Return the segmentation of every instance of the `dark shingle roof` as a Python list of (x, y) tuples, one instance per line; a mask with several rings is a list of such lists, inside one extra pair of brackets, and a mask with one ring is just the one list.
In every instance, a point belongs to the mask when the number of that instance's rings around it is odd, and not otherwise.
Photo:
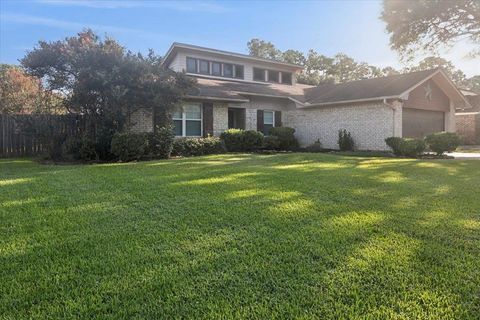
[(195, 89), (191, 92), (190, 96), (201, 97), (206, 97), (224, 99), (243, 100), (250, 95), (260, 95), (294, 99), (308, 105), (319, 105), (340, 103), (345, 101), (368, 100), (382, 99), (388, 97), (397, 97), (426, 78), (438, 71), (438, 69), (433, 69), (405, 74), (369, 79), (355, 81), (339, 84), (328, 84), (317, 86), (302, 85), (302, 84), (291, 85), (273, 84), (269, 83), (263, 84), (210, 79), (206, 78), (197, 78), (198, 81)]

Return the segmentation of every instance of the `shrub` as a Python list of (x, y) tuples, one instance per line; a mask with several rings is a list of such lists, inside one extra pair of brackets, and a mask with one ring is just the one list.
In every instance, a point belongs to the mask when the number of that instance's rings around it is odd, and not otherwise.
[(298, 142), (294, 135), (295, 131), (295, 129), (288, 127), (274, 127), (269, 130), (269, 136), (276, 136), (278, 139), (278, 147), (275, 149), (284, 150), (290, 150), (298, 148)]
[(111, 152), (116, 156), (122, 161), (129, 161), (133, 160), (138, 159), (145, 155), (148, 146), (147, 135), (140, 133), (123, 132), (121, 133), (117, 133), (113, 136), (111, 144)]
[(172, 154), (179, 156), (195, 156), (213, 154), (224, 153), (225, 149), (222, 142), (219, 138), (215, 137), (208, 137), (204, 138), (182, 138), (176, 139), (173, 143), (173, 149)]
[(224, 142), (225, 146), (228, 151), (252, 151), (257, 149), (262, 146), (264, 137), (262, 133), (254, 130), (229, 129), (221, 134), (220, 138)]
[(406, 138), (394, 137), (390, 137), (385, 140), (386, 144), (392, 149), (394, 154), (398, 156), (416, 157), (424, 153), (426, 147), (425, 142), (421, 139)]
[(84, 135), (85, 136), (79, 137), (68, 137), (65, 141), (62, 147), (62, 158), (65, 160), (78, 160), (87, 161), (96, 159), (95, 142)]
[(263, 148), (269, 150), (279, 150), (280, 148), (280, 142), (278, 137), (276, 136), (269, 135), (264, 137), (264, 141)]
[(429, 149), (433, 151), (439, 155), (443, 154), (445, 152), (451, 152), (455, 150), (460, 144), (460, 137), (456, 133), (442, 132), (431, 134), (425, 137), (425, 141), (429, 148)]
[(338, 136), (339, 135), (338, 141), (339, 149), (342, 151), (353, 151), (354, 149), (354, 141), (351, 135), (347, 130), (343, 129), (344, 130), (339, 130)]
[(306, 147), (305, 150), (308, 152), (322, 152), (323, 150), (322, 145), (319, 139), (317, 139), (314, 143)]
[(151, 156), (164, 159), (168, 159), (172, 152), (175, 137), (172, 126), (168, 126), (160, 127), (157, 126), (155, 131), (147, 134), (148, 143), (148, 147), (146, 153)]
[(403, 155), (401, 153), (400, 147), (403, 140), (403, 138), (399, 137), (389, 137), (385, 139), (386, 144), (390, 147), (395, 155), (399, 156)]

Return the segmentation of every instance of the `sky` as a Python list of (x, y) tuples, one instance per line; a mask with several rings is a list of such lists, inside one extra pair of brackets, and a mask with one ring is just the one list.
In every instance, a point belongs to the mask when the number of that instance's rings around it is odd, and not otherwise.
[[(328, 56), (343, 52), (357, 60), (381, 67), (390, 66), (401, 68), (406, 65), (401, 63), (398, 54), (389, 48), (389, 36), (385, 30), (385, 23), (379, 19), (382, 8), (382, 1), (341, 1), (162, 1), (148, 0), (144, 1), (122, 0), (100, 1), (86, 0), (0, 0), (0, 62), (16, 64), (39, 40), (56, 41), (75, 34), (85, 28), (90, 28), (100, 35), (107, 35), (114, 38), (131, 51), (146, 53), (151, 47), (157, 54), (164, 55), (173, 41), (180, 42), (247, 54), (247, 42), (253, 38), (270, 41), (281, 50), (294, 49), (306, 52), (311, 49)], [(480, 61), (465, 57), (470, 47), (462, 42), (443, 52), (441, 56), (450, 60), (469, 77), (480, 73)], [(425, 56), (418, 54), (416, 61)]]

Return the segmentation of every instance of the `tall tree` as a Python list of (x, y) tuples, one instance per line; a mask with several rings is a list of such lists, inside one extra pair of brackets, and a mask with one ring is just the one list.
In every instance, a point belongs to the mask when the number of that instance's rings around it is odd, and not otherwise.
[(282, 53), (270, 42), (255, 38), (250, 40), (247, 44), (248, 49), (250, 55), (266, 59), (281, 60)]
[(465, 74), (460, 70), (455, 67), (452, 62), (440, 57), (436, 57), (432, 56), (433, 57), (428, 57), (422, 60), (416, 65), (409, 68), (405, 68), (404, 72), (408, 72), (425, 70), (437, 68), (441, 67), (448, 75), (457, 86), (464, 87), (468, 87), (467, 79)]
[(381, 18), (386, 24), (386, 28), (390, 35), (390, 44), (393, 49), (397, 51), (404, 57), (411, 57), (413, 53), (419, 49), (432, 52), (445, 45), (451, 45), (456, 41), (465, 39), (474, 44), (475, 48), (472, 54), (476, 55), (480, 54), (480, 0), (419, 0), (415, 1), (393, 0), (384, 0)]

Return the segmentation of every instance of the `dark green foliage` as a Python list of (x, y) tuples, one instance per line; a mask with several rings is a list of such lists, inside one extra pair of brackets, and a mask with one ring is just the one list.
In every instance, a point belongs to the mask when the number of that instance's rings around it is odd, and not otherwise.
[(264, 137), (263, 148), (269, 150), (279, 150), (280, 146), (280, 144), (279, 137), (271, 135), (269, 135)]
[(390, 147), (395, 155), (400, 156), (413, 157), (417, 157), (422, 154), (423, 154), (426, 148), (425, 142), (421, 139), (407, 138), (394, 137), (390, 137), (385, 140), (386, 144)]
[(63, 144), (62, 149), (62, 158), (65, 160), (75, 160), (88, 161), (96, 159), (95, 145), (94, 141), (90, 139), (86, 136), (82, 136), (78, 137), (68, 137)]
[(293, 150), (298, 148), (298, 142), (294, 135), (295, 131), (295, 129), (288, 127), (274, 127), (269, 130), (269, 135), (278, 137), (278, 150)]
[(398, 156), (401, 156), (401, 147), (400, 147), (403, 140), (403, 138), (399, 137), (389, 137), (385, 139), (386, 144), (391, 148), (393, 153)]
[(172, 125), (168, 125), (163, 127), (156, 127), (153, 133), (147, 133), (148, 141), (148, 148), (146, 153), (155, 158), (168, 159), (171, 154), (175, 137)]
[(254, 130), (229, 129), (222, 133), (220, 137), (224, 142), (225, 146), (228, 151), (235, 152), (252, 151), (256, 150), (262, 146), (264, 137), (262, 133)]
[(459, 136), (455, 133), (445, 132), (441, 132), (432, 134), (426, 136), (425, 141), (429, 149), (438, 154), (439, 156), (445, 152), (451, 152), (455, 150), (460, 144), (461, 140)]
[(343, 130), (339, 130), (338, 136), (339, 134), (338, 141), (339, 149), (342, 151), (353, 151), (354, 149), (354, 141), (351, 135), (351, 133), (344, 129)]
[(125, 162), (139, 159), (144, 156), (148, 146), (148, 140), (146, 134), (141, 133), (121, 132), (123, 133), (115, 133), (112, 139), (111, 146), (111, 152), (121, 160)]
[(176, 156), (196, 156), (214, 154), (224, 153), (225, 149), (222, 141), (217, 137), (207, 137), (205, 138), (179, 138), (174, 140), (172, 154)]
[(306, 147), (305, 150), (308, 152), (322, 152), (323, 150), (322, 144), (321, 143), (319, 139), (317, 139), (314, 143)]

